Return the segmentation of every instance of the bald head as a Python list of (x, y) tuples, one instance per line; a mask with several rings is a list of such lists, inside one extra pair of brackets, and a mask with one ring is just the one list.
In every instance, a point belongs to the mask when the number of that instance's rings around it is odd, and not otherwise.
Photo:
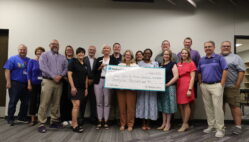
[(49, 46), (51, 50), (52, 51), (56, 53), (58, 53), (59, 49), (59, 44), (58, 40), (55, 40), (55, 39), (51, 41), (49, 45)]
[(18, 53), (20, 57), (25, 58), (27, 54), (27, 46), (23, 44), (20, 44), (18, 47)]

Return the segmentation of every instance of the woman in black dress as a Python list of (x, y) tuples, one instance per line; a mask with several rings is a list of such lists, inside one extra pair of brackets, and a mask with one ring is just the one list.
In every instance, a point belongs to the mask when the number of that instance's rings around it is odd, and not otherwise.
[(72, 115), (72, 127), (74, 132), (79, 132), (79, 133), (83, 132), (83, 128), (82, 128), (79, 126), (77, 121), (80, 103), (81, 98), (85, 95), (86, 96), (88, 95), (87, 88), (88, 88), (87, 83), (88, 79), (87, 74), (87, 66), (84, 64), (83, 59), (85, 55), (85, 49), (81, 48), (76, 49), (76, 53), (77, 59), (74, 59), (68, 66), (68, 79), (70, 84), (71, 90), (69, 94), (69, 96), (71, 99), (73, 104)]

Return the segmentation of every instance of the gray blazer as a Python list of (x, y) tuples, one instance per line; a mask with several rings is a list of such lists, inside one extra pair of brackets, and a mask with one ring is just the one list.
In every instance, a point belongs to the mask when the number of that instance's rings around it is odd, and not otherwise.
[(95, 70), (96, 66), (96, 58), (94, 58), (93, 67), (94, 68), (91, 68), (90, 61), (88, 56), (84, 57), (84, 60), (83, 60), (87, 67), (88, 79), (93, 79), (94, 78), (94, 74), (93, 71)]

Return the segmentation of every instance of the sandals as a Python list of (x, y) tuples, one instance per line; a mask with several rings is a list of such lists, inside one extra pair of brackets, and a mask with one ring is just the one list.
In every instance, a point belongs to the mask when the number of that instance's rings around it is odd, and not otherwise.
[(28, 124), (31, 126), (33, 126), (37, 124), (37, 121), (32, 121)]
[(102, 124), (100, 122), (96, 127), (97, 131), (98, 130), (102, 127)]
[(133, 129), (133, 127), (128, 127), (128, 131), (131, 132)]
[(120, 131), (124, 131), (125, 130), (125, 126), (121, 126), (120, 129)]
[(142, 129), (143, 130), (147, 130), (146, 126), (142, 126), (141, 130)]
[(146, 126), (146, 130), (151, 130), (151, 127), (150, 126)]
[(77, 127), (73, 128), (72, 128), (74, 132), (81, 133), (85, 130), (84, 129), (78, 125)]
[(103, 127), (105, 129), (109, 129), (109, 126), (107, 122), (103, 123), (105, 124), (103, 126), (101, 122), (100, 121), (96, 127), (97, 131), (98, 130)]
[(109, 126), (106, 122), (103, 127), (106, 129), (109, 129)]

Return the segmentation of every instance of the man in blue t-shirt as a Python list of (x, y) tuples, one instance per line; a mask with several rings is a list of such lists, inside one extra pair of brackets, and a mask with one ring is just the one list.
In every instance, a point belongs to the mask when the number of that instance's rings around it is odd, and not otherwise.
[(22, 44), (18, 46), (18, 55), (10, 57), (5, 64), (3, 68), (5, 69), (6, 87), (8, 90), (9, 94), (8, 115), (8, 120), (7, 118), (8, 123), (12, 126), (14, 125), (14, 116), (16, 108), (16, 105), (19, 100), (21, 101), (21, 104), (18, 116), (18, 120), (27, 123), (28, 99), (29, 97), (27, 87), (27, 64), (30, 59), (26, 57), (27, 53), (27, 47), (23, 44)]

